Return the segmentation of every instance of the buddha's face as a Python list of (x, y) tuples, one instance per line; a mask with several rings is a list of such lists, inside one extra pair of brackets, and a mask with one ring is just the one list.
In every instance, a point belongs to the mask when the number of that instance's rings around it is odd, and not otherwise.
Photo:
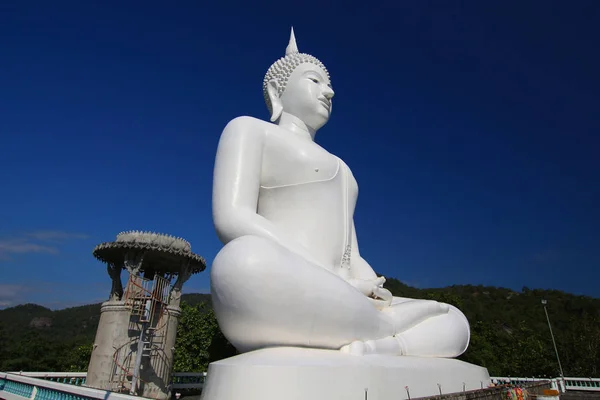
[(332, 109), (332, 100), (334, 93), (327, 75), (323, 69), (318, 66), (311, 63), (302, 63), (296, 67), (289, 78), (284, 91), (281, 96), (280, 100), (283, 111), (295, 116), (301, 120), (309, 127), (316, 131), (328, 122)]

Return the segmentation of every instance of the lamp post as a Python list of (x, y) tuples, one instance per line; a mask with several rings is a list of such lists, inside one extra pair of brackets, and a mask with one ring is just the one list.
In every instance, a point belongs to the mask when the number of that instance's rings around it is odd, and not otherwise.
[(546, 306), (548, 302), (544, 299), (542, 299), (541, 302), (544, 308), (545, 313), (547, 320), (553, 343), (558, 363), (561, 378), (564, 380), (564, 376), (556, 344), (551, 325), (549, 317)]

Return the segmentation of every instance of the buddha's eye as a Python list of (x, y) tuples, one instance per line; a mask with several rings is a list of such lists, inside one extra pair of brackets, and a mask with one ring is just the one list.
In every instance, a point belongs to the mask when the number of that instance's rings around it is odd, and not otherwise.
[(317, 83), (319, 83), (318, 79), (314, 78), (309, 78), (312, 82)]

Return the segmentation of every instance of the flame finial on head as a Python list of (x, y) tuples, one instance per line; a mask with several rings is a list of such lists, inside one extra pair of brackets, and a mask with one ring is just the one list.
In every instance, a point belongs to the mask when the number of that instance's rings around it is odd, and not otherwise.
[(292, 26), (291, 31), (289, 43), (286, 49), (285, 55), (288, 56), (299, 53), (299, 51), (297, 45), (293, 27)]

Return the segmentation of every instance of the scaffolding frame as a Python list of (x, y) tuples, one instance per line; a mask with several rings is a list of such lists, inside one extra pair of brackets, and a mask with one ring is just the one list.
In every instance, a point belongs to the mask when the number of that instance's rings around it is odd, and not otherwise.
[(111, 384), (112, 390), (119, 392), (128, 392), (133, 395), (137, 395), (139, 387), (143, 380), (139, 377), (143, 358), (157, 356), (158, 352), (152, 350), (164, 350), (165, 328), (168, 319), (164, 317), (168, 314), (167, 308), (172, 287), (169, 280), (160, 275), (156, 274), (152, 280), (139, 275), (131, 274), (123, 297), (124, 304), (130, 308), (129, 323), (129, 331), (134, 333), (130, 340), (116, 349), (113, 358), (114, 363)]

